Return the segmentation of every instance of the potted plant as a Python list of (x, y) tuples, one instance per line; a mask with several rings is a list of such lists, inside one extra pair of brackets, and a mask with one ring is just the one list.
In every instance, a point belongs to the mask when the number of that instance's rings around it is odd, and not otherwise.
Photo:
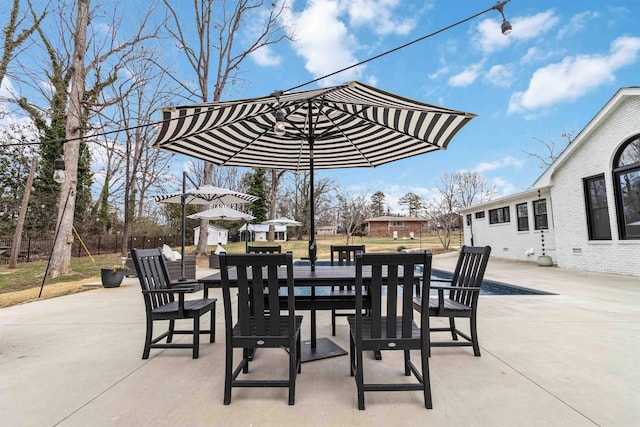
[(123, 265), (115, 265), (110, 268), (101, 268), (101, 280), (104, 288), (108, 288), (119, 287), (121, 284), (127, 270), (127, 267)]

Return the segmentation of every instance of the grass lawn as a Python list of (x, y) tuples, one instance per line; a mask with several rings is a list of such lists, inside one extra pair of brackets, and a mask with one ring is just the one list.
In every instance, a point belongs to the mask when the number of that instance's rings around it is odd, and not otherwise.
[[(47, 277), (40, 299), (55, 297), (93, 289), (82, 285), (100, 282), (100, 269), (112, 267), (121, 263), (120, 254), (109, 254), (95, 257), (73, 257), (71, 265), (73, 272), (69, 275), (63, 276), (53, 279)], [(16, 269), (8, 269), (6, 265), (0, 265), (0, 308), (28, 302), (38, 300), (45, 270), (47, 266), (47, 261), (38, 261), (27, 263), (19, 263)], [(399, 239), (358, 237), (352, 238), (349, 244), (354, 245), (365, 245), (367, 252), (394, 252), (404, 249), (430, 249), (435, 253), (442, 252), (442, 246), (436, 235), (424, 235), (422, 239), (406, 240)], [(335, 236), (321, 236), (317, 238), (318, 254), (318, 259), (330, 259), (330, 245), (343, 245), (347, 243), (344, 234)], [(285, 242), (274, 242), (281, 245), (283, 252), (292, 251), (295, 260), (308, 256), (308, 240), (292, 240)], [(245, 253), (245, 242), (224, 245), (228, 253)], [(202, 255), (197, 257), (197, 266), (202, 267), (208, 267), (209, 263), (208, 256)], [(451, 248), (455, 248), (463, 243), (460, 236), (456, 234), (451, 240)], [(275, 244), (267, 242), (252, 242), (255, 246)], [(185, 248), (185, 253), (191, 253), (195, 248), (191, 246)], [(216, 248), (210, 247), (210, 251)]]

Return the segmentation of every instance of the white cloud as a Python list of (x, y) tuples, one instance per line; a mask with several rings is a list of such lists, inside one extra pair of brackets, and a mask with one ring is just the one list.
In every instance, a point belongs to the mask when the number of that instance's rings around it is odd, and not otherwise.
[(478, 77), (480, 73), (482, 67), (482, 63), (476, 63), (468, 66), (460, 73), (449, 78), (448, 82), (450, 86), (457, 87), (461, 87), (468, 86), (474, 82)]
[[(501, 32), (501, 20), (486, 19), (481, 21), (476, 28), (478, 33), (474, 38), (483, 52), (488, 53), (503, 49), (513, 42), (532, 39), (548, 31), (556, 25), (559, 21), (552, 10), (548, 10), (529, 17), (516, 17), (512, 19), (506, 18), (511, 22), (513, 29), (510, 35), (504, 36)], [(507, 15), (509, 11), (505, 11)]]
[[(311, 0), (306, 9), (299, 13), (291, 14), (290, 19), (296, 29), (295, 34), (296, 41), (292, 44), (297, 54), (305, 59), (305, 68), (315, 77), (320, 77), (358, 62), (354, 52), (357, 47), (357, 42), (353, 35), (349, 34), (346, 26), (340, 19), (341, 11), (339, 2), (330, 0)], [(359, 79), (365, 67), (360, 66), (323, 80), (320, 84), (327, 85), (342, 83), (346, 81)]]
[(514, 77), (512, 70), (506, 66), (502, 65), (495, 65), (488, 71), (485, 77), (489, 82), (495, 86), (502, 87), (509, 87), (513, 83)]
[(393, 16), (394, 11), (400, 4), (400, 0), (348, 0), (343, 2), (346, 6), (350, 20), (350, 24), (355, 26), (366, 25), (370, 26), (378, 35), (396, 34), (407, 35), (415, 28), (417, 22), (415, 17), (403, 18), (397, 18)]
[(514, 166), (518, 168), (522, 166), (524, 162), (522, 160), (509, 156), (503, 158), (492, 162), (482, 162), (477, 165), (473, 170), (481, 174), (485, 172), (511, 166)]
[(568, 25), (566, 25), (559, 30), (557, 36), (558, 39), (561, 39), (568, 35), (572, 35), (578, 33), (583, 30), (586, 26), (589, 20), (597, 19), (600, 15), (596, 12), (586, 11), (572, 17)]
[[(407, 35), (414, 29), (417, 23), (416, 13), (409, 13), (400, 0), (309, 0), (301, 12), (288, 11), (286, 17), (288, 26), (295, 29), (292, 33), (295, 39), (293, 47), (298, 56), (304, 58), (306, 70), (317, 78), (358, 63), (356, 52), (362, 47), (353, 31), (363, 28), (368, 33), (372, 32), (381, 36), (392, 34)], [(320, 84), (327, 85), (336, 84), (351, 80), (361, 79), (365, 71), (365, 65), (359, 66), (323, 80)], [(400, 16), (399, 11), (409, 16)]]
[(499, 197), (504, 197), (516, 193), (517, 191), (516, 187), (508, 181), (501, 178), (492, 178), (490, 183), (494, 184)]
[(251, 55), (251, 59), (259, 65), (265, 67), (271, 67), (276, 66), (280, 64), (282, 59), (281, 56), (274, 54), (273, 49), (269, 46), (262, 46), (261, 48), (255, 51)]
[(601, 85), (615, 80), (615, 71), (622, 67), (636, 62), (640, 46), (640, 37), (628, 37), (624, 36), (613, 41), (609, 55), (582, 55), (566, 57), (559, 63), (551, 64), (534, 72), (526, 91), (514, 93), (510, 100), (508, 113), (522, 113), (545, 108), (557, 103), (577, 99)]

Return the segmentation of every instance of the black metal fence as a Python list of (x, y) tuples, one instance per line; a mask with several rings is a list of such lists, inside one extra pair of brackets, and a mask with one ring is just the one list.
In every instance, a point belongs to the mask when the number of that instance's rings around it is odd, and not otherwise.
[[(92, 256), (111, 253), (120, 253), (122, 244), (122, 237), (115, 235), (113, 236), (93, 236), (83, 237), (84, 247), (78, 238), (74, 239), (72, 246), (72, 257), (78, 257), (88, 256), (87, 249)], [(43, 260), (47, 260), (51, 253), (53, 245), (53, 239), (47, 239), (28, 237), (24, 237), (22, 241), (18, 255), (18, 262), (27, 262)], [(160, 247), (164, 244), (174, 247), (180, 245), (180, 236), (172, 235), (165, 235), (161, 236), (130, 236), (129, 241), (128, 248), (142, 248), (140, 249)], [(0, 264), (8, 264), (13, 237), (0, 237)]]

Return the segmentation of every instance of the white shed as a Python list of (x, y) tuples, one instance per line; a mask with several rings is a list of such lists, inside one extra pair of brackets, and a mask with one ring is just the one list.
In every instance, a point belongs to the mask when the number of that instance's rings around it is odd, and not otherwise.
[[(249, 241), (267, 241), (268, 233), (269, 229), (269, 225), (261, 224), (248, 224), (250, 235)], [(287, 232), (287, 227), (283, 225), (274, 225), (275, 231), (275, 241), (285, 241), (288, 239)], [(244, 241), (246, 233), (246, 225), (242, 225), (239, 229), (241, 236), (241, 240)]]
[[(228, 242), (228, 230), (222, 227), (210, 224), (208, 226), (208, 233), (207, 246), (214, 246), (218, 244), (226, 245)], [(194, 243), (197, 245), (199, 241), (200, 229), (199, 226), (194, 228)]]

